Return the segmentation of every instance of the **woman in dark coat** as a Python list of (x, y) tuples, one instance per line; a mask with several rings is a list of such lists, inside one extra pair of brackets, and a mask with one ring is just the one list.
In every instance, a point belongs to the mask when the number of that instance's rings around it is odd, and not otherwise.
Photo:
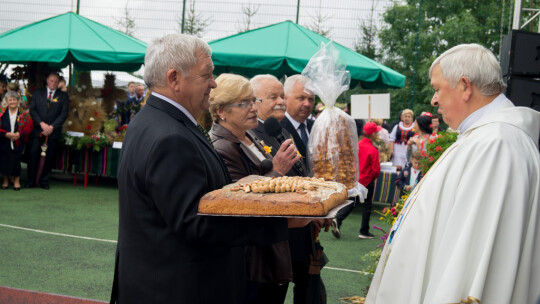
[[(234, 182), (249, 175), (284, 176), (300, 158), (290, 139), (284, 142), (273, 158), (271, 154), (271, 148), (255, 136), (251, 129), (257, 127), (258, 123), (257, 111), (254, 105), (256, 101), (249, 81), (242, 76), (225, 73), (216, 78), (217, 87), (210, 92), (210, 111), (214, 123), (209, 134), (215, 148), (224, 161)], [(292, 280), (292, 270), (290, 253), (288, 242), (282, 242), (267, 246), (247, 246), (246, 254), (248, 277), (248, 292), (245, 303), (283, 303), (286, 295), (286, 288), (278, 288)], [(295, 221), (288, 218), (288, 228), (306, 226), (308, 221), (304, 219)], [(283, 225), (283, 229), (287, 229), (287, 225)]]
[(17, 92), (10, 91), (5, 94), (2, 111), (0, 113), (0, 172), (3, 176), (3, 181), (1, 189), (8, 189), (10, 178), (13, 180), (13, 189), (17, 191), (20, 190), (21, 156), (23, 152), (30, 133), (32, 129), (32, 121), (28, 113), (23, 111), (19, 108), (21, 99)]

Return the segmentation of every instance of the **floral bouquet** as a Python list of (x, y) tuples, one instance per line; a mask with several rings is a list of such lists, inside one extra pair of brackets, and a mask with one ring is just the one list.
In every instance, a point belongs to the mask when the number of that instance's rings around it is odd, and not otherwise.
[(425, 175), (431, 167), (438, 159), (457, 139), (458, 133), (456, 132), (439, 132), (437, 138), (431, 139), (428, 140), (426, 151), (422, 151), (421, 153), (423, 157), (420, 161), (420, 168)]

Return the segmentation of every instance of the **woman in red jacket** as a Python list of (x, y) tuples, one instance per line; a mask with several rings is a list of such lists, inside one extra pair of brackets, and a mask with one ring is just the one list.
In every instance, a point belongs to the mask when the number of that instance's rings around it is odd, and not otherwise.
[[(368, 190), (368, 195), (363, 204), (361, 204), (362, 212), (362, 222), (359, 235), (358, 237), (362, 239), (369, 239), (375, 236), (369, 232), (369, 222), (371, 213), (374, 184), (380, 173), (379, 152), (371, 142), (377, 138), (377, 132), (381, 130), (382, 126), (378, 126), (373, 122), (367, 122), (363, 128), (363, 133), (364, 137), (359, 141), (358, 146), (359, 174), (359, 183), (366, 187)], [(333, 235), (337, 238), (341, 237), (339, 229), (343, 220), (348, 216), (354, 207), (355, 203), (340, 210), (333, 221), (332, 226)]]

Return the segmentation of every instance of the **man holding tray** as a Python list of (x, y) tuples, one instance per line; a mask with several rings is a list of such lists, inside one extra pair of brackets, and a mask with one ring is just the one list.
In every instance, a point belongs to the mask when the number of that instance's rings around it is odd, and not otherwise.
[(195, 36), (170, 34), (156, 40), (149, 45), (145, 59), (145, 82), (152, 93), (145, 106), (135, 117), (131, 123), (124, 141), (118, 172), (119, 198), (119, 231), (115, 271), (111, 303), (129, 304), (136, 303), (242, 303), (244, 297), (245, 277), (244, 244), (265, 245), (287, 240), (287, 220), (272, 218), (202, 216), (197, 214), (199, 200), (206, 193), (230, 183), (230, 178), (223, 162), (194, 119), (209, 108), (209, 92), (217, 86), (212, 73), (214, 68), (208, 44)]

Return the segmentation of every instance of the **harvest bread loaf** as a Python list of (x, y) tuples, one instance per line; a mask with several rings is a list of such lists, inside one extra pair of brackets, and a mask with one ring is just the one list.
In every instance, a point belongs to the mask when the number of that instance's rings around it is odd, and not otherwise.
[(252, 175), (240, 180), (236, 183), (228, 185), (221, 189), (210, 192), (201, 198), (199, 206), (199, 213), (206, 214), (236, 215), (299, 216), (325, 216), (333, 208), (345, 202), (347, 195), (347, 190), (345, 186), (339, 183), (325, 181), (321, 179), (302, 177), (281, 177), (275, 178)]
[(327, 181), (335, 181), (346, 185), (348, 189), (354, 188), (358, 179), (358, 175), (357, 170), (358, 166), (357, 161), (357, 139), (356, 134), (352, 134), (347, 117), (339, 116), (335, 123), (336, 125), (331, 128), (324, 128), (322, 132), (318, 133), (317, 139), (315, 145), (310, 145), (311, 153), (310, 157), (313, 174), (316, 177), (322, 178)]

